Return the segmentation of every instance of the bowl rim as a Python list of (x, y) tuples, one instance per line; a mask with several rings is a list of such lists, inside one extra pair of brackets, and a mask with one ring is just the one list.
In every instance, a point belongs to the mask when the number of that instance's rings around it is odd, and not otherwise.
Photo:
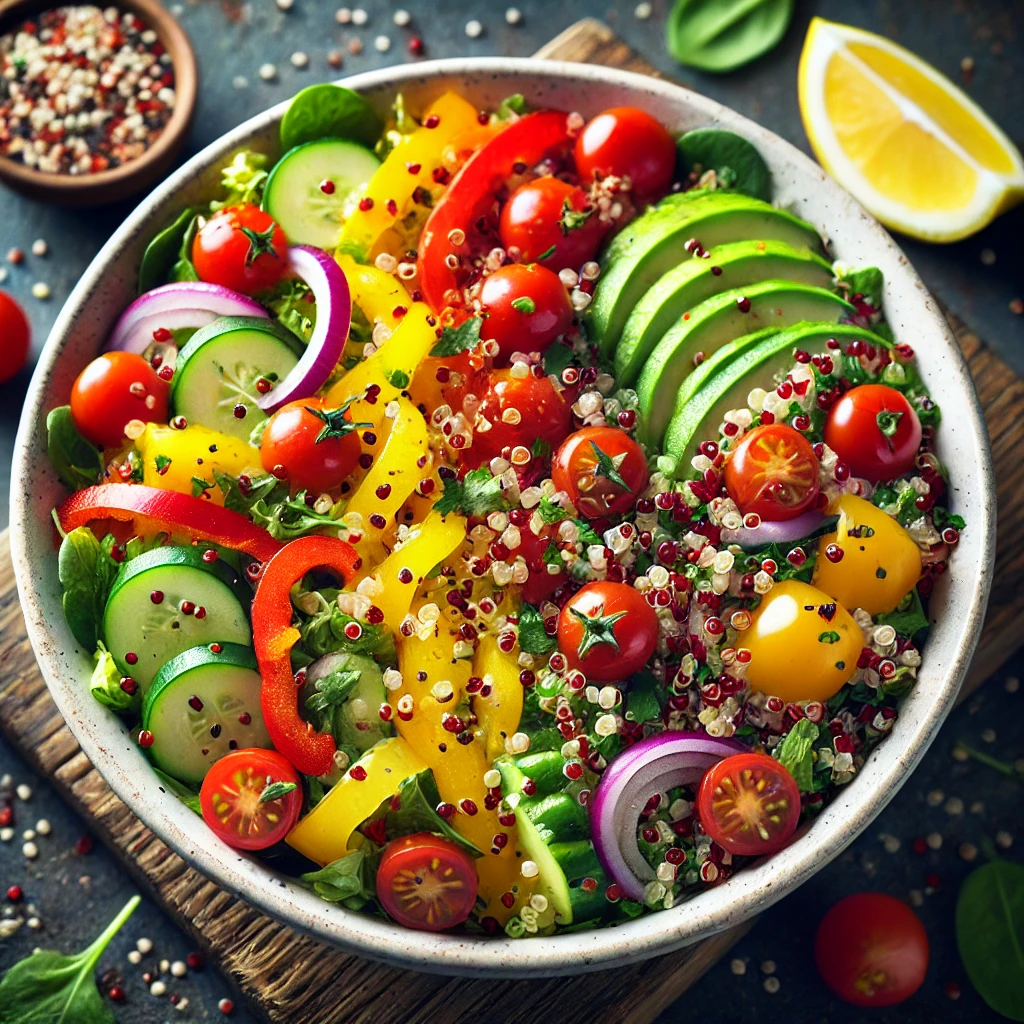
[[(615, 85), (677, 104), (762, 141), (865, 219), (879, 246), (899, 258), (908, 283), (921, 293), (932, 331), (945, 345), (965, 401), (967, 437), (977, 464), (979, 558), (962, 585), (970, 588), (969, 609), (941, 686), (906, 741), (906, 749), (880, 760), (876, 750), (860, 771), (858, 799), (836, 798), (799, 839), (769, 861), (744, 869), (724, 884), (672, 909), (586, 932), (585, 943), (574, 933), (517, 940), (416, 932), (361, 914), (326, 905), (313, 894), (255, 861), (214, 844), (200, 845), (155, 800), (158, 778), (141, 782), (89, 732), (88, 723), (75, 714), (62, 689), (56, 658), (47, 642), (45, 618), (36, 595), (27, 542), (32, 525), (26, 492), (12, 486), (12, 556), (30, 639), (51, 694), (85, 752), (114, 791), (153, 832), (195, 869), (277, 920), (363, 957), (428, 973), (482, 977), (536, 977), (580, 974), (668, 953), (749, 919), (799, 885), (852, 842), (885, 806), (923, 756), (954, 701), (981, 631), (995, 554), (994, 475), (982, 411), (962, 353), (945, 320), (907, 260), (890, 236), (809, 158), (791, 144), (723, 105), (673, 83), (618, 69), (562, 61), (492, 58), (446, 59), (380, 69), (338, 80), (353, 89), (400, 88), (407, 82), (446, 76), (527, 76)], [(55, 324), (32, 377), (17, 438), (12, 481), (28, 477), (48, 379), (78, 310), (126, 237), (149, 216), (149, 210), (187, 183), (196, 173), (279, 120), (289, 100), (261, 112), (207, 146), (151, 193), (104, 245), (77, 284)]]
[[(156, 141), (138, 157), (114, 168), (82, 176), (40, 171), (0, 153), (0, 177), (20, 186), (49, 192), (55, 195), (84, 195), (120, 184), (128, 184), (137, 174), (140, 178), (164, 160), (169, 160), (183, 141), (195, 109), (198, 93), (198, 68), (193, 48), (187, 34), (171, 13), (156, 0), (114, 0), (113, 5), (123, 13), (135, 13), (147, 20), (151, 29), (157, 33), (158, 41), (171, 56), (175, 77), (175, 108)], [(0, 23), (30, 15), (34, 11), (49, 9), (58, 4), (45, 0), (0, 0)], [(104, 4), (94, 0), (94, 5), (103, 9)]]

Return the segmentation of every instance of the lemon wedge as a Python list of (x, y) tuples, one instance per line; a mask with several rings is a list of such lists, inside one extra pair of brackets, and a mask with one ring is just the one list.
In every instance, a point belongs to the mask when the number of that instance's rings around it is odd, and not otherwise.
[(815, 17), (809, 27), (799, 65), (799, 105), (809, 142), (823, 168), (886, 226), (926, 241), (951, 242), (973, 234), (1007, 209), (1024, 200), (1024, 159), (1008, 138), (968, 96), (941, 73), (901, 46), (870, 32)]

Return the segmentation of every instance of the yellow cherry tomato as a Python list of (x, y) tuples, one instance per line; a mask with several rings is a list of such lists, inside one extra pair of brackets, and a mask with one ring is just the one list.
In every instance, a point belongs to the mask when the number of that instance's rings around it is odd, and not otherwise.
[[(842, 495), (829, 511), (840, 515), (837, 532), (821, 537), (813, 583), (847, 608), (861, 608), (873, 616), (893, 611), (922, 575), (921, 551), (909, 534), (896, 520), (867, 500), (851, 495)], [(842, 553), (840, 560), (833, 562), (825, 553), (834, 544)]]
[(779, 697), (788, 702), (807, 701), (826, 701), (836, 693), (855, 671), (864, 642), (862, 631), (850, 614), (828, 594), (809, 584), (794, 580), (779, 582), (764, 596), (747, 629), (740, 633), (737, 644), (751, 653), (746, 676), (753, 689)]

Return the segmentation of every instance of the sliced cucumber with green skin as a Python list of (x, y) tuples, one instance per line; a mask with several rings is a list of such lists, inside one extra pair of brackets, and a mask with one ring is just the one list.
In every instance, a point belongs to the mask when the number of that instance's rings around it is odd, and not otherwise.
[(295, 146), (278, 161), (268, 178), (263, 195), (263, 209), (281, 226), (290, 244), (306, 244), (325, 249), (333, 249), (338, 246), (347, 208), (355, 201), (354, 194), (373, 176), (381, 163), (371, 150), (356, 143), (336, 138), (327, 138)]
[(187, 422), (201, 425), (247, 441), (254, 427), (266, 417), (256, 403), (260, 395), (256, 382), (264, 378), (272, 382), (282, 380), (298, 362), (303, 350), (298, 338), (275, 320), (249, 317), (222, 317), (200, 329), (178, 354), (171, 392), (171, 403), (174, 414), (185, 417)]
[(176, 546), (156, 548), (122, 564), (113, 584), (103, 613), (102, 636), (120, 671), (135, 680), (145, 695), (161, 667), (186, 649), (216, 640), (251, 645), (251, 631), (248, 616), (252, 593), (237, 571), (219, 558), (206, 562), (200, 548)]
[(716, 247), (709, 259), (690, 259), (672, 268), (651, 287), (628, 316), (614, 354), (615, 375), (620, 387), (633, 387), (649, 354), (672, 325), (695, 305), (722, 291), (750, 285), (762, 280), (780, 278), (796, 282), (828, 287), (833, 279), (831, 264), (807, 248), (797, 249), (783, 242), (769, 240), (755, 241), (746, 240)]
[(679, 387), (697, 365), (730, 341), (768, 326), (787, 327), (805, 320), (826, 321), (855, 316), (855, 308), (834, 293), (822, 288), (774, 280), (722, 293), (704, 301), (690, 311), (690, 319), (679, 322), (663, 336), (646, 362), (636, 387), (641, 415), (641, 438), (651, 447), (659, 447), (674, 410)]
[(772, 328), (740, 338), (721, 348), (690, 375), (679, 390), (675, 411), (664, 438), (664, 451), (678, 461), (673, 476), (680, 479), (697, 476), (690, 463), (700, 442), (714, 436), (727, 411), (746, 407), (748, 394), (754, 387), (771, 388), (774, 374), (792, 369), (794, 350), (812, 351), (825, 345), (829, 339), (863, 340), (880, 348), (890, 348), (890, 343), (866, 330), (852, 325), (827, 322), (805, 322), (781, 331)]
[(229, 642), (215, 642), (207, 645), (193, 647), (169, 661), (158, 673), (143, 702), (142, 726), (153, 738), (146, 752), (160, 770), (180, 781), (194, 785), (201, 783), (211, 765), (232, 750), (256, 747), (271, 748), (272, 744), (262, 716), (260, 697), (262, 682), (255, 655), (251, 648)]

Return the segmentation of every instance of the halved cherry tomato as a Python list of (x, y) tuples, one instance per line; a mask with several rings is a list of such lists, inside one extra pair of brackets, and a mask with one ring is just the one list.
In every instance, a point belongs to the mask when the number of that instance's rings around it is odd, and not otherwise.
[(881, 893), (857, 893), (841, 900), (827, 912), (818, 929), (815, 942), (815, 959), (821, 977), (837, 996), (854, 1005), (872, 1007), (891, 1006), (905, 1001), (921, 986), (927, 973), (930, 951), (927, 935), (917, 915), (902, 901)]
[(786, 768), (769, 756), (756, 753), (741, 753), (724, 758), (705, 773), (699, 788), (698, 811), (703, 829), (716, 843), (734, 855), (761, 856), (774, 853), (781, 849), (796, 830), (801, 812), (800, 794), (796, 782)]
[(124, 441), (126, 425), (133, 420), (162, 423), (167, 422), (169, 385), (141, 355), (120, 351), (111, 351), (97, 357), (79, 375), (72, 387), (70, 401), (72, 417), (78, 430), (89, 440), (102, 447), (115, 447)]
[(472, 445), (462, 453), (463, 464), (471, 468), (482, 465), (518, 446), (530, 449), (536, 441), (544, 441), (553, 449), (558, 447), (571, 430), (572, 420), (570, 407), (548, 377), (538, 370), (523, 377), (513, 376), (511, 370), (498, 370), (491, 373), (489, 386), (480, 396), (479, 412), (491, 425), (487, 431), (474, 431)]
[(512, 264), (501, 268), (484, 279), (480, 294), (480, 300), (485, 318), (480, 334), (482, 339), (496, 341), (500, 348), (497, 364), (506, 363), (514, 352), (542, 352), (571, 327), (573, 311), (567, 290), (553, 270), (536, 264)]
[(922, 439), (922, 428), (914, 408), (903, 394), (894, 388), (879, 384), (866, 384), (854, 388), (844, 394), (831, 409), (824, 427), (824, 441), (849, 468), (853, 475), (875, 482), (891, 480), (910, 471)]
[(255, 850), (266, 849), (284, 838), (298, 820), (303, 802), (299, 776), (287, 759), (275, 750), (252, 748), (233, 751), (214, 763), (205, 777), (200, 792), (200, 804), (204, 820), (214, 833), (226, 843), (236, 849)]
[(201, 280), (223, 286), (247, 295), (254, 295), (275, 286), (287, 268), (287, 241), (284, 232), (268, 214), (253, 205), (243, 204), (224, 209), (214, 214), (198, 231), (192, 244), (192, 261)]
[(638, 444), (625, 432), (613, 427), (586, 427), (570, 435), (554, 455), (552, 462), (552, 478), (556, 489), (566, 491), (579, 513), (589, 519), (623, 513), (630, 508), (648, 483), (647, 460)]
[(260, 449), (261, 459), (264, 469), (290, 484), (293, 490), (306, 490), (316, 493), (335, 490), (355, 470), (361, 450), (357, 429), (371, 426), (367, 423), (352, 423), (347, 408), (329, 408), (321, 397), (290, 402), (272, 415), (263, 432)]
[(578, 174), (584, 183), (610, 175), (630, 178), (633, 191), (641, 199), (651, 199), (666, 191), (671, 183), (676, 161), (676, 147), (671, 135), (658, 121), (642, 110), (631, 107), (610, 108), (599, 114), (586, 124), (576, 142), (574, 154)]
[(521, 599), (529, 604), (538, 605), (551, 596), (566, 580), (565, 571), (561, 570), (555, 573), (549, 572), (549, 563), (545, 562), (544, 557), (555, 536), (555, 527), (545, 525), (539, 534), (535, 534), (529, 524), (531, 515), (528, 511), (519, 509), (510, 513), (510, 520), (520, 531), (520, 543), (518, 547), (508, 550), (503, 560), (511, 565), (520, 557), (524, 560), (529, 571), (529, 577), (522, 586)]
[(572, 668), (579, 669), (592, 681), (609, 682), (621, 680), (640, 670), (655, 651), (658, 637), (658, 619), (654, 610), (636, 589), (624, 583), (603, 581), (586, 584), (562, 608), (558, 622), (558, 645)]
[(756, 427), (744, 436), (729, 455), (725, 467), (725, 482), (727, 491), (743, 513), (755, 513), (767, 521), (782, 521), (794, 518), (813, 507), (819, 491), (819, 463), (807, 438), (784, 422)]
[(524, 262), (539, 262), (556, 272), (564, 268), (580, 269), (584, 263), (593, 260), (606, 230), (584, 189), (549, 175), (523, 184), (515, 191), (502, 208), (500, 220), (500, 236), (504, 248), (519, 247)]
[(3, 344), (0, 348), (0, 383), (7, 381), (18, 373), (25, 364), (28, 355), (30, 342), (30, 326), (24, 310), (16, 300), (6, 292), (0, 290), (0, 336), (3, 340)]
[(419, 930), (440, 931), (456, 926), (468, 918), (475, 903), (478, 887), (477, 871), (472, 857), (459, 845), (429, 833), (423, 832), (396, 839), (385, 847), (377, 872), (376, 886), (378, 898), (388, 914), (403, 926)]

